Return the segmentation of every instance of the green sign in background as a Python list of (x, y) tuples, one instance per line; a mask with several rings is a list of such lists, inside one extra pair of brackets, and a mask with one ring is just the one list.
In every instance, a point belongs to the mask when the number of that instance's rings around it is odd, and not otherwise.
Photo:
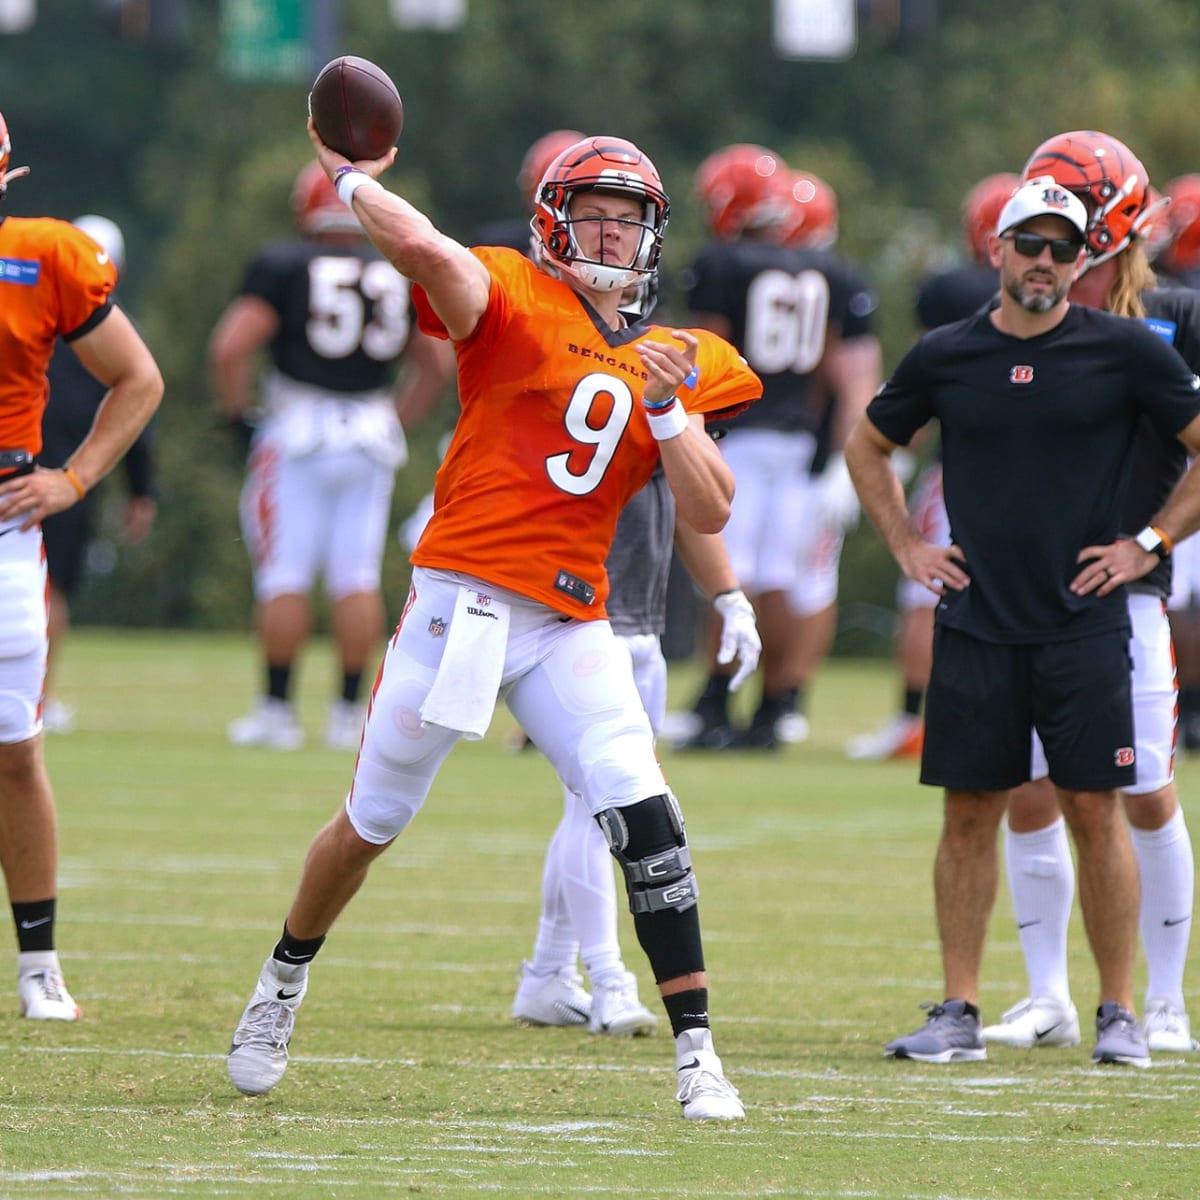
[(313, 56), (308, 27), (308, 0), (221, 0), (221, 62), (224, 73), (234, 79), (250, 82), (303, 82), (312, 78)]

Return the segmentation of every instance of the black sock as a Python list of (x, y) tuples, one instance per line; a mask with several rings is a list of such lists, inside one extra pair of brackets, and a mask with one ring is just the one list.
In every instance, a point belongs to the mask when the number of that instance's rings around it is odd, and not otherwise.
[(355, 673), (344, 672), (342, 686), (342, 701), (351, 704), (356, 704), (360, 694), (362, 678), (361, 672)]
[(672, 1034), (676, 1037), (685, 1030), (696, 1028), (709, 1028), (708, 1001), (707, 988), (698, 988), (664, 996), (662, 1000), (672, 1026)]
[(54, 936), (56, 907), (56, 897), (35, 902), (13, 903), (11, 907), (16, 928), (19, 952), (53, 951), (55, 944)]
[(924, 690), (919, 688), (906, 688), (904, 693), (903, 708), (905, 715), (915, 717), (920, 715), (923, 700)]
[(287, 702), (289, 698), (291, 669), (291, 664), (280, 666), (268, 665), (267, 673), (268, 689), (268, 696), (273, 699)]
[(694, 707), (696, 713), (714, 720), (723, 720), (727, 718), (730, 675), (713, 675), (709, 677), (704, 689)]
[(325, 941), (326, 934), (312, 939), (297, 939), (290, 933), (285, 922), (281, 937), (273, 952), (272, 957), (284, 964), (295, 965), (311, 962)]

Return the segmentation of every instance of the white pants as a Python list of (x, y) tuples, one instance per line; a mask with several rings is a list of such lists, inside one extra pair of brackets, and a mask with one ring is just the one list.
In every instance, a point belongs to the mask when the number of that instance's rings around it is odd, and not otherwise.
[(13, 520), (0, 527), (0, 743), (8, 744), (27, 741), (42, 729), (41, 707), (47, 660), (47, 577), (40, 525), (23, 532), (18, 527), (21, 521)]
[(788, 595), (790, 607), (798, 616), (808, 616), (824, 610), (836, 600), (840, 554), (844, 533), (819, 519), (818, 481), (809, 474), (817, 443), (811, 434), (759, 429), (734, 429), (718, 444), (736, 479), (737, 489), (724, 535), (735, 574), (750, 595), (781, 591)]
[[(1136, 783), (1125, 790), (1129, 795), (1147, 795), (1164, 787), (1173, 780), (1177, 694), (1170, 626), (1161, 599), (1152, 595), (1131, 593), (1127, 597), (1132, 629), (1130, 643), (1135, 740)], [(1032, 736), (1031, 779), (1038, 780), (1048, 775), (1048, 766), (1040, 740), (1035, 731)]]
[[(535, 602), (480, 584), (513, 605), (500, 691), (516, 719), (551, 763), (567, 788), (580, 794), (591, 815), (610, 807), (623, 807), (668, 790), (656, 758), (652, 729), (634, 682), (629, 653), (606, 621), (579, 622)], [(355, 775), (346, 806), (351, 823), (364, 840), (381, 845), (399, 834), (420, 810), (440, 766), (460, 736), (450, 729), (423, 725), (418, 713), (437, 673), (459, 589), (465, 577), (415, 567), (408, 605), (389, 647), (372, 696)]]
[(262, 602), (283, 594), (310, 594), (319, 575), (330, 598), (379, 590), (395, 470), (361, 448), (319, 449), (298, 457), (288, 452), (282, 432), (269, 425), (255, 436), (240, 502), (241, 524), (253, 566), (255, 596)]

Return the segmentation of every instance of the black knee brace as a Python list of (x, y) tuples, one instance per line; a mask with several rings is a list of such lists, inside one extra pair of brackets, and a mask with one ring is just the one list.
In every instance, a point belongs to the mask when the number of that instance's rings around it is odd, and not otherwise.
[(620, 865), (625, 877), (631, 911), (635, 916), (670, 909), (683, 912), (697, 904), (698, 884), (692, 871), (682, 815), (674, 797), (668, 793), (654, 796), (627, 807), (604, 809), (596, 818), (605, 834), (612, 854)]

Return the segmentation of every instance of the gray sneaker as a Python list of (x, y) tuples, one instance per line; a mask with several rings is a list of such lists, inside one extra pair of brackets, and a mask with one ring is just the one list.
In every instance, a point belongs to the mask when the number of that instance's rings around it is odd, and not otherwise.
[(934, 1063), (985, 1060), (987, 1056), (978, 1010), (968, 1011), (967, 1001), (948, 999), (940, 1004), (925, 1003), (921, 1007), (929, 1011), (927, 1022), (921, 1029), (891, 1042), (885, 1047), (885, 1056)]
[(1096, 1063), (1124, 1065), (1144, 1068), (1152, 1065), (1146, 1036), (1133, 1014), (1127, 1009), (1111, 1001), (1104, 1001), (1097, 1010), (1096, 1023), (1097, 1041), (1092, 1057)]

